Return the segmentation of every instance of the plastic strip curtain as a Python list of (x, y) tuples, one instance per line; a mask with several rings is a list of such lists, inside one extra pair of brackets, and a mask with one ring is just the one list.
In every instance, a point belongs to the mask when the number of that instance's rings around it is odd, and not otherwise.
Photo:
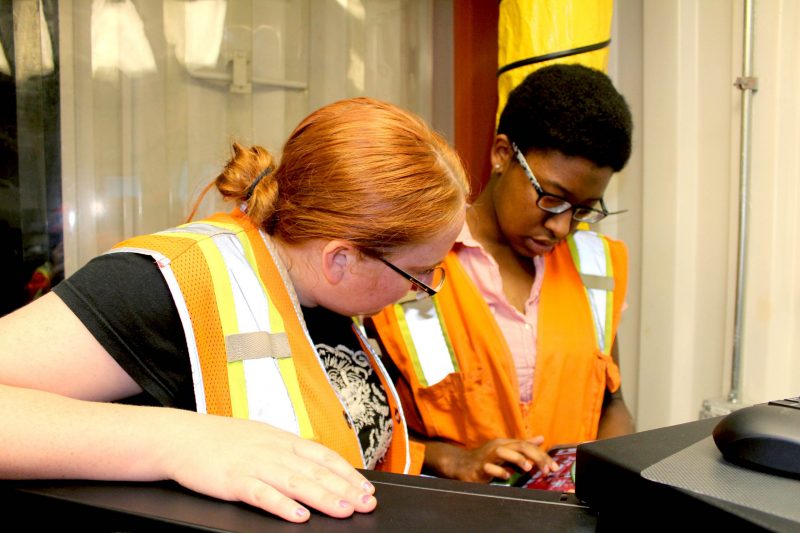
[(500, 0), (499, 5), (498, 50), (498, 117), (505, 104), (509, 92), (534, 70), (553, 63), (580, 63), (603, 71), (607, 69), (613, 6), (613, 0)]

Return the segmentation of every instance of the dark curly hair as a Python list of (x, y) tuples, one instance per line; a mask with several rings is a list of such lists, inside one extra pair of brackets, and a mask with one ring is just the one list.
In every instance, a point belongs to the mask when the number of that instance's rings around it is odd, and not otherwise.
[(500, 118), (497, 133), (504, 134), (525, 154), (529, 149), (548, 150), (557, 150), (568, 156), (581, 156), (601, 167), (607, 166), (616, 171), (622, 170), (630, 157), (631, 149), (632, 117), (624, 97), (616, 90), (608, 76), (602, 72), (579, 64), (555, 64), (538, 69), (526, 77), (510, 94)]

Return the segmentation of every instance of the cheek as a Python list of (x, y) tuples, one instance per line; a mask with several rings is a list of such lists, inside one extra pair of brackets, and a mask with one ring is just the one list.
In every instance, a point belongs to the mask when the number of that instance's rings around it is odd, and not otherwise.
[[(372, 277), (362, 285), (357, 293), (353, 293), (354, 298), (351, 301), (355, 302), (356, 298), (358, 299), (357, 303), (362, 308), (362, 312), (376, 312), (383, 308), (396, 302), (405, 296), (412, 285), (393, 272), (389, 271), (381, 275)], [(357, 298), (354, 294), (358, 294)]]
[(494, 196), (495, 208), (499, 223), (504, 232), (519, 233), (525, 233), (537, 226), (542, 224), (544, 218), (541, 211), (536, 205), (536, 197), (531, 186), (525, 182), (522, 187), (513, 187), (507, 179), (499, 184)]
[(382, 280), (382, 282), (376, 285), (372, 293), (372, 298), (378, 307), (384, 307), (393, 304), (405, 296), (411, 288), (411, 283), (396, 275), (396, 279), (391, 278)]
[(504, 234), (511, 236), (518, 234), (526, 235), (532, 232), (536, 228), (544, 224), (545, 217), (543, 216), (543, 212), (534, 205), (529, 205), (522, 202), (514, 202), (506, 204), (497, 210), (497, 214), (498, 222)]

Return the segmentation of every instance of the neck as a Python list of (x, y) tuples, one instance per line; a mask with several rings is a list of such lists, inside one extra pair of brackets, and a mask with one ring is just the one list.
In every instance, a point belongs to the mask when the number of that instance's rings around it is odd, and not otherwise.
[(278, 237), (272, 236), (271, 239), (283, 268), (291, 283), (298, 300), (301, 305), (308, 307), (313, 307), (317, 305), (310, 290), (314, 282), (311, 278), (309, 259), (311, 257), (309, 247), (311, 243), (291, 244), (286, 242)]
[(466, 218), (468, 226), (473, 237), (485, 247), (489, 248), (507, 242), (500, 229), (493, 203), (493, 193), (496, 180), (492, 178), (474, 202), (469, 207)]
[(530, 258), (517, 254), (503, 233), (500, 227), (494, 205), (493, 197), (496, 180), (492, 178), (476, 200), (470, 207), (467, 213), (467, 222), (472, 235), (496, 261), (501, 268), (501, 272), (506, 272), (509, 265), (513, 266), (513, 270), (522, 271), (532, 278), (536, 268)]

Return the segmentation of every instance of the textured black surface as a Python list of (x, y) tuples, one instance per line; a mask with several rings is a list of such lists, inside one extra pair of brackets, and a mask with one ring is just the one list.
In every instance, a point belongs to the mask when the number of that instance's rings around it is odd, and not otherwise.
[(582, 444), (577, 448), (576, 495), (598, 512), (598, 531), (617, 531), (646, 524), (669, 529), (684, 528), (695, 529), (701, 524), (713, 525), (714, 530), (731, 527), (736, 531), (798, 531), (798, 524), (767, 513), (645, 479), (640, 473), (646, 468), (710, 436), (722, 417), (717, 417), (606, 440)]
[(360, 531), (505, 531), (538, 530), (558, 532), (596, 531), (596, 517), (594, 512), (579, 502), (575, 496), (553, 492), (490, 486), (430, 478), (373, 472), (364, 472), (376, 486), (379, 505), (373, 513), (340, 520), (317, 514), (305, 525), (291, 524), (242, 504), (224, 502), (197, 495), (171, 483), (105, 483), (68, 481), (6, 482), (0, 483), (7, 520), (13, 523), (21, 520), (27, 530), (54, 528), (63, 529), (70, 525), (84, 531), (179, 531), (192, 530), (215, 531)]

